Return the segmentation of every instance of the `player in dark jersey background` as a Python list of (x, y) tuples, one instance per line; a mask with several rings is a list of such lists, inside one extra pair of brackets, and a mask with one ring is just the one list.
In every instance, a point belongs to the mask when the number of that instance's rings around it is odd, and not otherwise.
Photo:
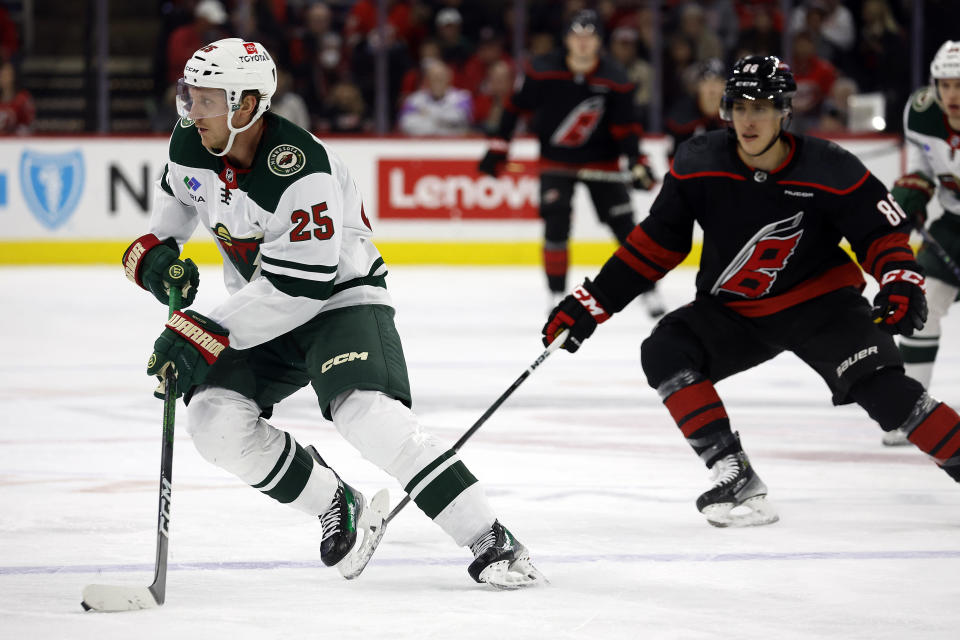
[[(634, 89), (621, 65), (601, 52), (601, 28), (596, 12), (587, 10), (576, 13), (567, 28), (562, 49), (536, 58), (526, 67), (522, 84), (513, 94), (505, 107), (498, 130), (478, 168), (481, 172), (497, 176), (505, 167), (510, 140), (520, 115), (531, 115), (531, 127), (540, 141), (540, 214), (545, 224), (543, 258), (552, 305), (561, 299), (565, 291), (568, 266), (568, 244), (571, 226), (571, 202), (575, 185), (579, 180), (586, 185), (599, 219), (609, 226), (621, 245), (634, 225), (632, 204), (626, 182), (616, 177), (601, 179), (604, 174), (615, 176), (620, 169), (620, 158), (625, 155), (633, 188), (651, 190), (656, 181), (639, 148), (642, 131), (632, 100)], [(652, 317), (661, 316), (665, 309), (654, 291), (643, 300)], [(599, 176), (589, 179), (577, 178), (577, 171), (592, 170)]]
[[(687, 441), (713, 473), (714, 485), (697, 499), (697, 508), (716, 526), (763, 525), (779, 519), (766, 500), (767, 489), (750, 464), (713, 383), (753, 367), (786, 350), (794, 353), (824, 378), (836, 404), (856, 402), (886, 431), (903, 428), (912, 442), (936, 461), (954, 480), (960, 481), (960, 417), (952, 408), (931, 398), (920, 383), (906, 376), (892, 334), (911, 335), (927, 318), (923, 276), (909, 245), (907, 217), (881, 183), (858, 159), (829, 141), (786, 133), (796, 84), (788, 68), (775, 57), (750, 56), (737, 62), (727, 82), (720, 111), (733, 128), (706, 133), (681, 144), (648, 217), (639, 224), (591, 282), (589, 278), (555, 308), (543, 330), (546, 345), (564, 329), (570, 333), (563, 347), (574, 352), (598, 325), (679, 264), (690, 250), (695, 221), (703, 228), (703, 248), (694, 301), (664, 316), (641, 346), (641, 362), (649, 384), (656, 389)], [(881, 284), (872, 307), (861, 294), (865, 283), (860, 270), (838, 243), (847, 238), (861, 266)]]

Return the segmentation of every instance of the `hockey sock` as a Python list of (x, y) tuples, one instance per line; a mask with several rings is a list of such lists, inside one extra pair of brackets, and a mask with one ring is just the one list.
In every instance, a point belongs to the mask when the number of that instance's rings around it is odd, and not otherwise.
[(718, 460), (741, 449), (738, 439), (732, 431), (727, 413), (711, 381), (696, 371), (685, 369), (665, 381), (656, 388), (658, 393), (689, 444), (709, 468)]
[(547, 243), (543, 249), (543, 254), (544, 266), (549, 288), (552, 292), (562, 293), (566, 291), (566, 285), (568, 266), (568, 248), (566, 244), (560, 245), (555, 245)]
[(924, 393), (918, 401), (910, 417), (901, 427), (908, 435), (908, 440), (935, 459), (936, 463), (956, 481), (960, 483), (960, 418), (954, 409)]

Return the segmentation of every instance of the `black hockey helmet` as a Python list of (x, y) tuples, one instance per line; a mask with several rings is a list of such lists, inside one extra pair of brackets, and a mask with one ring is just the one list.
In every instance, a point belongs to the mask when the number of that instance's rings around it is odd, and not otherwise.
[(798, 87), (789, 66), (775, 56), (748, 56), (737, 61), (734, 65), (732, 73), (727, 80), (724, 94), (721, 100), (720, 114), (722, 119), (732, 121), (732, 106), (736, 100), (771, 100), (775, 106), (788, 116), (791, 112), (791, 100)]
[(592, 10), (580, 10), (572, 17), (565, 30), (565, 34), (575, 33), (579, 34), (588, 33), (593, 33), (602, 39), (603, 35), (602, 28), (602, 24), (596, 12)]

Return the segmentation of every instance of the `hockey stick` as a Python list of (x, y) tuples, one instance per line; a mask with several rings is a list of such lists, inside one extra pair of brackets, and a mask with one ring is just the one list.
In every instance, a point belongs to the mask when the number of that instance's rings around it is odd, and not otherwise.
[(958, 281), (960, 281), (960, 267), (949, 255), (939, 242), (937, 242), (925, 227), (921, 225), (915, 225), (915, 228), (922, 238), (924, 242), (942, 262)]
[[(626, 171), (611, 171), (595, 169), (579, 169), (545, 168), (538, 172), (542, 175), (548, 175), (574, 178), (586, 182), (606, 182), (627, 184), (632, 182), (633, 177), (631, 173)], [(510, 162), (505, 166), (508, 173), (522, 173), (527, 172), (529, 166), (516, 162)]]
[[(563, 331), (517, 379), (511, 385), (504, 393), (500, 395), (470, 428), (461, 436), (451, 448), (454, 451), (458, 451), (466, 442), (513, 393), (546, 359), (552, 353), (561, 347), (568, 337), (568, 331)], [(411, 500), (408, 494), (390, 513), (386, 519), (386, 523), (390, 522)]]
[[(153, 583), (148, 587), (91, 584), (84, 588), (81, 604), (85, 610), (112, 612), (153, 608), (164, 604), (168, 554), (170, 509), (172, 493), (172, 474), (176, 397), (176, 375), (172, 367), (168, 367), (164, 375), (164, 393), (160, 480), (155, 570)], [(168, 317), (181, 307), (181, 289), (171, 287), (169, 291)]]
[[(561, 347), (568, 337), (568, 331), (563, 331), (513, 383), (508, 389), (497, 398), (483, 414), (456, 442), (450, 449), (457, 452), (466, 442), (509, 397), (546, 359), (549, 355)], [(348, 579), (353, 579), (360, 575), (371, 558), (385, 531), (386, 526), (411, 500), (410, 496), (406, 495), (389, 514), (384, 521), (375, 540), (362, 559), (358, 559), (348, 572), (341, 570), (342, 575)]]

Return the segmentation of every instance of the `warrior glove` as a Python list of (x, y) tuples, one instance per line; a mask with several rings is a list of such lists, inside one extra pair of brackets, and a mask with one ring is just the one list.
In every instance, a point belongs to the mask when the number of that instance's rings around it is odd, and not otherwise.
[(935, 193), (935, 184), (929, 177), (919, 171), (899, 177), (895, 182), (891, 192), (894, 198), (909, 218), (912, 223), (922, 227), (926, 221), (926, 206)]
[(170, 317), (163, 332), (154, 344), (154, 351), (148, 362), (147, 375), (157, 375), (161, 382), (154, 395), (162, 399), (164, 388), (164, 376), (168, 367), (172, 366), (176, 374), (174, 393), (178, 397), (191, 388), (204, 382), (209, 369), (221, 354), (229, 345), (228, 330), (206, 317), (194, 311), (189, 310), (185, 312), (177, 311)]
[(602, 302), (603, 296), (589, 279), (585, 279), (584, 283), (575, 288), (571, 294), (566, 296), (550, 313), (547, 321), (542, 330), (542, 339), (545, 346), (553, 342), (561, 331), (567, 330), (569, 335), (562, 347), (572, 353), (578, 350), (582, 342), (592, 335), (597, 325), (607, 320), (610, 316)]
[(915, 330), (922, 329), (927, 317), (927, 306), (923, 276), (915, 271), (904, 269), (895, 269), (885, 273), (880, 280), (880, 289), (873, 301), (872, 318), (882, 329), (892, 334), (898, 333), (910, 337)]
[(154, 234), (147, 234), (134, 241), (125, 251), (123, 257), (123, 264), (127, 277), (140, 287), (149, 291), (163, 304), (169, 304), (169, 287), (179, 287), (182, 294), (182, 307), (188, 307), (194, 302), (199, 282), (199, 270), (191, 259), (179, 260), (179, 248), (173, 237), (161, 242)]

